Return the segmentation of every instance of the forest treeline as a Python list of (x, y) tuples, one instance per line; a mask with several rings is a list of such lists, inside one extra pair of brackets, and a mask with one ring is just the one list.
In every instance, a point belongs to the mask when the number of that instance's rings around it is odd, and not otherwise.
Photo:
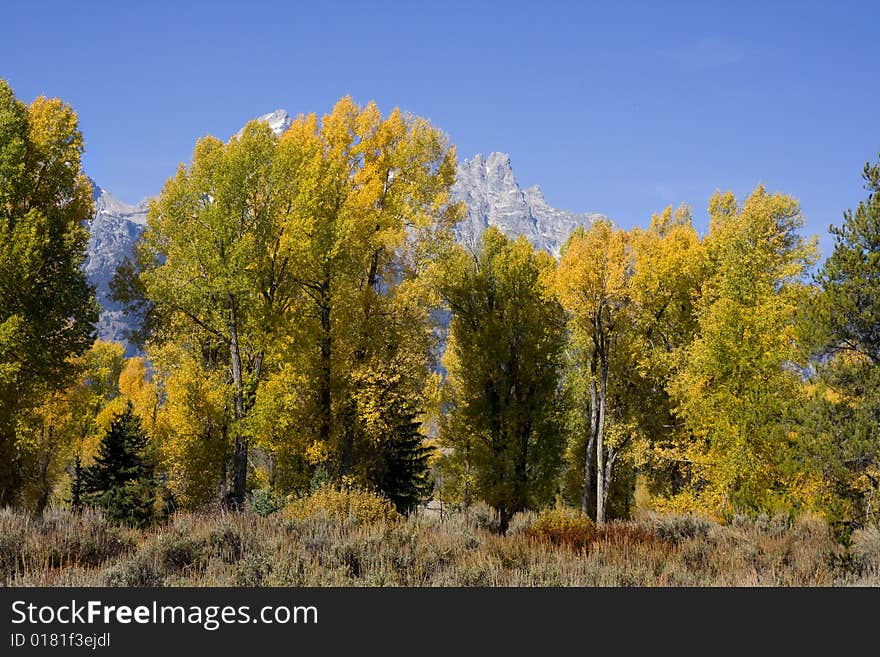
[(40, 98), (26, 106), (0, 81), (0, 504), (40, 512), (50, 503), (105, 507), (113, 517), (142, 525), (173, 510), (274, 503), (327, 486), (378, 491), (404, 513), (431, 497), (462, 506), (484, 501), (494, 509), (503, 532), (516, 512), (566, 504), (602, 522), (628, 516), (637, 504), (728, 519), (737, 514), (814, 512), (849, 526), (877, 521), (880, 468), (880, 164), (864, 165), (865, 197), (833, 228), (834, 250), (819, 268), (816, 241), (803, 238), (800, 206), (794, 198), (759, 187), (743, 200), (717, 191), (710, 200), (708, 232), (699, 234), (688, 205), (655, 213), (647, 227), (625, 230), (605, 221), (574, 230), (558, 259), (490, 227), (474, 252), (455, 243), (454, 230), (466, 208), (450, 200), (457, 155), (445, 135), (422, 118), (341, 99), (327, 116), (300, 115), (280, 137), (255, 120), (227, 142), (206, 136), (150, 204), (146, 229), (112, 283), (113, 295), (142, 321), (133, 339), (146, 355), (127, 359), (122, 345), (94, 340), (98, 306), (82, 272), (92, 205), (91, 188), (81, 169), (82, 140), (74, 110), (59, 100)]

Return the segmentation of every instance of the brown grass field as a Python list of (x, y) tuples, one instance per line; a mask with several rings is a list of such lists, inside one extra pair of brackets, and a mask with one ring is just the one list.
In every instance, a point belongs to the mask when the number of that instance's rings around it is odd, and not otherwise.
[(368, 514), (333, 515), (326, 512), (279, 512), (263, 517), (252, 512), (232, 513), (221, 511), (177, 514), (164, 523), (143, 531), (111, 524), (97, 510), (79, 513), (52, 508), (36, 519), (8, 510), (0, 510), (0, 583), (11, 586), (659, 586), (880, 586), (880, 527), (857, 530), (846, 541), (835, 541), (827, 524), (810, 516), (793, 521), (781, 518), (737, 519), (725, 526), (698, 517), (646, 515), (642, 519), (609, 523), (599, 530), (588, 521), (563, 511), (517, 515), (507, 536), (492, 532), (489, 510), (479, 507), (440, 518), (424, 516), (370, 518)]

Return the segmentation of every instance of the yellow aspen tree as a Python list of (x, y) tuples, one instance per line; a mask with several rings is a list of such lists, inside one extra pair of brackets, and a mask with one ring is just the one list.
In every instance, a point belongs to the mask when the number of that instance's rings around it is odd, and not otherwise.
[(768, 193), (761, 185), (739, 206), (732, 193), (715, 193), (710, 202), (710, 230), (705, 242), (709, 271), (697, 308), (698, 333), (687, 349), (684, 364), (670, 383), (670, 391), (692, 437), (689, 453), (694, 476), (691, 486), (681, 494), (684, 504), (722, 516), (744, 511), (769, 510), (786, 503), (786, 478), (781, 464), (791, 444), (793, 427), (792, 407), (802, 395), (804, 388), (801, 372), (797, 367), (801, 354), (795, 319), (808, 291), (805, 278), (809, 266), (815, 261), (815, 241), (806, 241), (797, 234), (802, 222), (798, 201), (789, 196)]
[(606, 445), (606, 429), (609, 395), (609, 373), (624, 350), (624, 336), (632, 324), (631, 312), (630, 282), (632, 275), (632, 254), (627, 233), (605, 221), (598, 221), (587, 229), (581, 229), (573, 233), (563, 252), (556, 274), (556, 290), (570, 318), (571, 335), (585, 361), (590, 403), (590, 424), (585, 454), (584, 481), (581, 510), (587, 513), (591, 478), (591, 463), (595, 453), (596, 471), (596, 523), (604, 524), (607, 497), (614, 464), (626, 442)]

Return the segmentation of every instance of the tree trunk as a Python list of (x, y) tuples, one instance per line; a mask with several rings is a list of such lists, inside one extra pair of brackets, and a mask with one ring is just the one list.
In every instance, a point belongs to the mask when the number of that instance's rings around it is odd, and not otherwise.
[(598, 406), (596, 382), (595, 378), (596, 370), (596, 353), (594, 352), (591, 365), (590, 374), (590, 431), (588, 440), (585, 447), (584, 480), (584, 485), (581, 503), (581, 512), (586, 515), (589, 511), (589, 497), (592, 484), (592, 458), (594, 451), (596, 442), (598, 423)]
[(74, 510), (79, 511), (82, 506), (82, 471), (81, 458), (79, 454), (77, 454), (74, 461), (73, 474), (73, 479), (71, 487), (71, 505)]
[(602, 503), (603, 515), (603, 522), (604, 520), (604, 514), (607, 507), (607, 501), (609, 493), (612, 476), (613, 467), (618, 451), (616, 450), (609, 450), (607, 456), (604, 472), (603, 497)]
[(325, 442), (329, 442), (331, 435), (332, 416), (331, 365), (332, 348), (330, 283), (329, 276), (325, 276), (321, 289), (320, 319), (321, 323), (320, 357), (319, 406), (319, 438)]
[(471, 480), (470, 463), (470, 443), (469, 440), (466, 444), (465, 455), (465, 461), (464, 498), (464, 506), (466, 511), (468, 511), (472, 505), (470, 481)]
[(606, 483), (606, 468), (604, 448), (604, 435), (607, 395), (607, 386), (608, 368), (607, 359), (604, 353), (600, 353), (600, 376), (599, 407), (596, 446), (597, 472), (597, 491), (596, 524), (601, 526), (605, 521), (605, 502), (607, 498)]
[[(228, 502), (229, 473), (231, 466), (231, 457), (229, 458), (224, 458), (220, 460), (219, 482), (219, 499), (224, 503)], [(227, 418), (224, 419), (220, 429), (222, 440), (222, 445), (226, 446), (228, 443), (228, 434), (229, 430)], [(210, 441), (213, 428), (210, 422), (205, 422), (204, 427), (204, 439)]]
[(36, 516), (41, 516), (43, 512), (48, 505), (51, 488), (48, 475), (49, 466), (51, 461), (51, 452), (53, 448), (52, 431), (51, 425), (48, 429), (48, 437), (44, 442), (44, 452), (41, 458), (39, 469), (40, 474), (39, 476), (41, 488), (39, 498), (37, 499), (34, 511)]
[(246, 493), (246, 482), (248, 459), (248, 442), (246, 437), (241, 434), (240, 422), (244, 416), (244, 388), (239, 340), (237, 330), (237, 318), (234, 298), (230, 294), (230, 317), (229, 328), (230, 352), (234, 386), (234, 416), (236, 420), (235, 437), (232, 459), (232, 489), (229, 496), (230, 507), (241, 508), (244, 502)]
[(499, 531), (501, 535), (506, 535), (509, 528), (509, 522), (512, 514), (507, 508), (503, 507), (498, 510), (499, 514)]
[(528, 489), (528, 472), (527, 468), (528, 460), (529, 441), (531, 436), (531, 422), (527, 420), (519, 430), (519, 442), (514, 471), (515, 480), (514, 485), (514, 502), (510, 511), (510, 518), (515, 513), (523, 510), (527, 507), (528, 497), (527, 493)]
[(275, 492), (276, 474), (276, 455), (274, 451), (270, 451), (268, 456), (268, 460), (269, 478), (268, 483), (270, 492)]

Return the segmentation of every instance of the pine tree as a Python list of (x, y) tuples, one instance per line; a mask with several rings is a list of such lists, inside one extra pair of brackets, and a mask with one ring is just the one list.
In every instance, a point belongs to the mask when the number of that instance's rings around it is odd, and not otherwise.
[(867, 200), (860, 202), (855, 212), (846, 211), (843, 225), (829, 227), (835, 238), (834, 250), (824, 264), (817, 278), (823, 290), (820, 302), (820, 325), (824, 330), (824, 346), (832, 352), (847, 351), (869, 360), (875, 366), (880, 365), (880, 164), (866, 164), (862, 174), (868, 194)]
[(400, 513), (410, 513), (418, 504), (429, 498), (433, 489), (433, 480), (429, 471), (429, 460), (434, 449), (424, 444), (424, 438), (420, 431), (420, 424), (412, 414), (409, 418), (403, 418), (393, 434), (384, 443), (382, 452), (383, 456), (382, 466), (376, 477), (379, 490), (390, 499)]
[(148, 441), (132, 405), (128, 403), (126, 407), (113, 421), (108, 431), (103, 437), (93, 464), (83, 470), (82, 499), (85, 504), (103, 507), (111, 519), (139, 526), (149, 524), (153, 517), (153, 507), (156, 496), (155, 463), (148, 451)]
[(865, 165), (862, 175), (868, 195), (854, 211), (845, 211), (843, 225), (829, 228), (835, 239), (834, 249), (817, 276), (821, 291), (812, 307), (814, 313), (811, 327), (817, 350), (824, 361), (812, 403), (806, 409), (806, 433), (809, 437), (804, 452), (831, 499), (826, 510), (833, 519), (866, 524), (879, 515), (880, 483), (880, 163)]

